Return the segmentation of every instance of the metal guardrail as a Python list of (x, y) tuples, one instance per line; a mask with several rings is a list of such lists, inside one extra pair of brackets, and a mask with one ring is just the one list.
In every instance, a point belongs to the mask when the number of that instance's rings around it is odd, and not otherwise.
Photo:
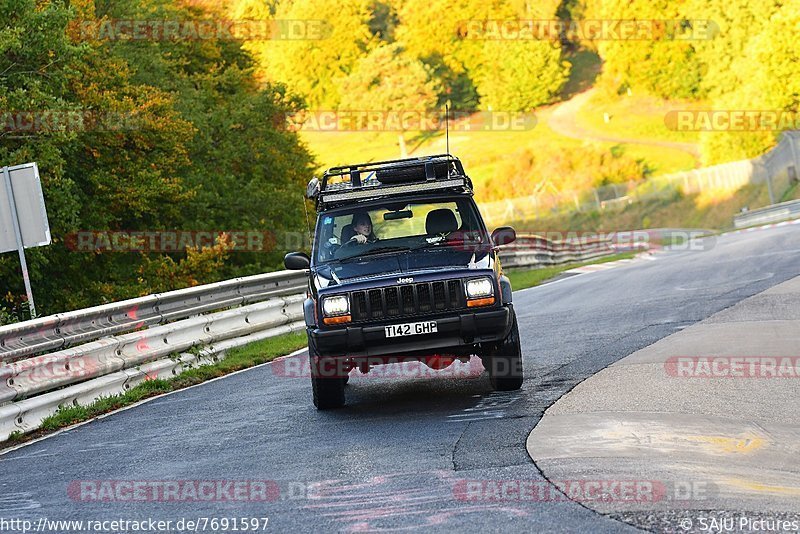
[(543, 267), (588, 260), (605, 256), (616, 254), (617, 250), (613, 247), (610, 239), (602, 239), (596, 238), (571, 241), (553, 241), (534, 234), (518, 234), (515, 242), (501, 248), (501, 261), (504, 267), (508, 268), (531, 267)]
[(0, 365), (0, 404), (0, 428), (0, 440), (7, 439), (12, 432), (30, 432), (39, 427), (43, 419), (65, 406), (90, 403), (100, 397), (123, 393), (144, 380), (175, 376), (188, 367), (215, 361), (227, 350), (269, 337), (304, 328), (302, 305), (305, 295), (299, 294), (276, 298), (206, 315), (199, 315), (178, 321), (116, 336), (103, 337), (75, 347)]
[(777, 204), (746, 212), (734, 218), (734, 225), (736, 229), (784, 221), (800, 218), (800, 200), (795, 200)]
[[(114, 303), (0, 327), (0, 441), (7, 439), (13, 432), (27, 433), (39, 428), (43, 420), (64, 406), (89, 404), (100, 397), (123, 393), (145, 380), (175, 376), (187, 368), (216, 361), (224, 356), (225, 351), (263, 339), (304, 328), (302, 304), (305, 298), (306, 276), (303, 272), (283, 271), (232, 280)], [(537, 236), (520, 234), (517, 243), (501, 248), (502, 261), (507, 267), (543, 266), (583, 260), (615, 253), (610, 241), (598, 239), (569, 242), (556, 242)]]
[(212, 311), (265, 300), (271, 298), (300, 292), (306, 286), (306, 279), (302, 273), (283, 271), (241, 278), (118, 302), (41, 318), (34, 320), (0, 327), (0, 362), (6, 363), (46, 351), (57, 350), (98, 339), (103, 337), (136, 330)]

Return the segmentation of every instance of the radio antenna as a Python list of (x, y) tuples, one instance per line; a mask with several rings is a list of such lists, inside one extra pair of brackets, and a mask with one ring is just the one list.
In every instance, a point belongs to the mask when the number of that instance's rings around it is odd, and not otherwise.
[(302, 201), (305, 213), (309, 243), (312, 248), (313, 246), (313, 236), (310, 223), (306, 200), (303, 196)]
[(446, 113), (446, 152), (449, 156), (450, 155), (449, 144), (449, 103), (445, 103)]

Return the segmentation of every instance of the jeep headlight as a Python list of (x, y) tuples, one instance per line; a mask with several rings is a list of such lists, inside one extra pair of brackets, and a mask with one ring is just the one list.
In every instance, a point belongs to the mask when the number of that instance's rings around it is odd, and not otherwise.
[(465, 286), (467, 298), (467, 306), (471, 308), (475, 307), (488, 306), (495, 304), (494, 289), (492, 278), (485, 277), (467, 281)]
[(484, 298), (493, 296), (493, 285), (490, 278), (482, 278), (478, 279), (468, 280), (466, 284), (466, 291), (467, 297), (471, 299)]
[(350, 310), (348, 298), (345, 296), (324, 297), (322, 304), (323, 312), (325, 316), (330, 317), (348, 315)]

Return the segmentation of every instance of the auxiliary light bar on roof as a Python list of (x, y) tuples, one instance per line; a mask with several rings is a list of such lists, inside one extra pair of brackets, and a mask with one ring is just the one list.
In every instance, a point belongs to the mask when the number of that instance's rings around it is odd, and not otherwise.
[(466, 175), (459, 159), (449, 154), (438, 155), (359, 164), (332, 168), (325, 172), (320, 181), (315, 179), (310, 182), (307, 191), (307, 196), (316, 202), (318, 211), (328, 206), (372, 198), (428, 191), (457, 190), (471, 194), (472, 182)]
[(404, 185), (376, 187), (371, 187), (343, 192), (336, 191), (322, 194), (322, 198), (323, 202), (338, 202), (350, 200), (356, 200), (379, 196), (389, 196), (424, 191), (446, 189), (462, 187), (466, 186), (466, 181), (463, 177), (458, 179), (442, 180)]

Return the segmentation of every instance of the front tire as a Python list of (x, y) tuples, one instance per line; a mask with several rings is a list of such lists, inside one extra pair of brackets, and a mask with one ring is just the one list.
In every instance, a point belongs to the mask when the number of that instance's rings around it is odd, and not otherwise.
[(490, 383), (495, 391), (511, 391), (520, 389), (524, 381), (523, 370), (523, 363), (518, 326), (516, 316), (514, 315), (512, 327), (507, 337), (501, 342), (492, 347), (489, 356), (486, 360)]
[(336, 366), (326, 365), (326, 360), (318, 355), (313, 348), (313, 344), (309, 342), (309, 363), (310, 365), (313, 401), (314, 406), (319, 410), (328, 410), (342, 407), (345, 403), (345, 394), (344, 389), (346, 381), (341, 377), (336, 374)]

